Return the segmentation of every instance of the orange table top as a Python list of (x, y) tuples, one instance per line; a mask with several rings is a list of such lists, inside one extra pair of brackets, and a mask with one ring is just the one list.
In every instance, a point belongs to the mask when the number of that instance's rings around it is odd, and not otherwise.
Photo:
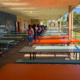
[(64, 65), (50, 64), (9, 64), (0, 69), (0, 80), (80, 80), (80, 65)]
[(69, 35), (64, 35), (65, 38), (69, 38)]
[(44, 39), (39, 41), (41, 42), (39, 43), (57, 43), (66, 42), (66, 43), (71, 41), (67, 39), (45, 39), (47, 40)]
[(80, 42), (80, 40), (76, 39), (69, 39), (73, 42)]
[(35, 37), (40, 39), (43, 38), (68, 38), (70, 36), (66, 35), (62, 36), (63, 35), (57, 35), (55, 36), (39, 36)]
[(80, 42), (80, 40), (76, 39), (69, 39), (71, 40), (67, 39), (43, 39), (39, 40), (34, 40), (30, 43), (39, 44), (64, 44), (73, 43)]
[(58, 43), (56, 44), (61, 43), (69, 43), (71, 41), (67, 39), (42, 39), (40, 40), (34, 40), (30, 43), (41, 44), (41, 43), (46, 44), (51, 44), (56, 43), (54, 44)]

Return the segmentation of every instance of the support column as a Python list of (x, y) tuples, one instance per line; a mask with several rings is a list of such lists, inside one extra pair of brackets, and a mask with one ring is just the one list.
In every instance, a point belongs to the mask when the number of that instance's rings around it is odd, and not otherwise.
[(57, 31), (57, 21), (55, 19), (55, 28)]
[(58, 30), (58, 19), (57, 21), (57, 32)]
[(71, 38), (73, 38), (73, 9), (71, 12)]
[(55, 26), (54, 25), (55, 28), (53, 29), (56, 29), (56, 19), (54, 24)]
[(60, 32), (61, 30), (61, 17), (60, 19)]
[(71, 8), (73, 7), (69, 6), (69, 30), (68, 31), (69, 39), (71, 39), (71, 33), (70, 35), (71, 31), (71, 13), (72, 9)]
[(56, 28), (58, 32), (58, 20), (56, 20)]

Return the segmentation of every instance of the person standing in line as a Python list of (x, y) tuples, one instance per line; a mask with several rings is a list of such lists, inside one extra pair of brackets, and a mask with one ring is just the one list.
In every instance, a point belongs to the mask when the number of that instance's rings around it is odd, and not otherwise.
[(44, 31), (44, 26), (42, 24), (41, 29), (41, 35)]
[(35, 26), (34, 31), (34, 39), (36, 39), (38, 28), (39, 27)]
[(29, 25), (28, 28), (27, 32), (28, 30), (28, 32), (29, 44), (29, 46), (32, 40), (33, 40), (34, 32), (34, 31), (31, 25)]
[(9, 31), (10, 34), (12, 34), (13, 28), (12, 30), (12, 26), (10, 26)]
[(41, 26), (38, 25), (38, 28), (37, 33), (39, 37), (41, 32), (42, 31)]

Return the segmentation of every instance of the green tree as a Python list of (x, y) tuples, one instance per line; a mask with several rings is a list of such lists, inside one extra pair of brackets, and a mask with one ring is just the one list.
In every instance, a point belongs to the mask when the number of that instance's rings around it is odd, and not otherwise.
[(52, 21), (50, 21), (49, 24), (50, 26), (55, 23)]
[(62, 20), (65, 21), (66, 18), (65, 17), (64, 15)]
[(73, 20), (74, 24), (78, 24), (78, 13), (77, 12), (73, 12)]
[(79, 14), (76, 16), (77, 20), (76, 19), (77, 23), (75, 24), (80, 25), (80, 14)]
[(67, 17), (67, 23), (69, 20), (69, 13)]
[(43, 21), (44, 26), (45, 25), (48, 25), (48, 21), (46, 20), (47, 21)]
[[(76, 25), (80, 25), (80, 14), (76, 13), (78, 12), (73, 12), (73, 24)], [(67, 23), (69, 20), (69, 14), (67, 17)]]
[(58, 25), (60, 25), (60, 21), (58, 21)]

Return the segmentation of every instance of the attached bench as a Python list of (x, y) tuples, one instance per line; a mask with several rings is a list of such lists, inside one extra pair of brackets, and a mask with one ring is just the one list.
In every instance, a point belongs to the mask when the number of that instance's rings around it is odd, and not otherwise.
[(8, 45), (13, 47), (17, 45), (18, 43), (19, 45), (19, 41), (13, 41), (15, 42), (8, 43), (10, 44)]
[(0, 53), (0, 57), (1, 57), (6, 53), (3, 51), (1, 52)]
[(0, 53), (0, 57), (1, 57), (3, 53), (1, 51)]
[(23, 64), (21, 63), (25, 64), (23, 63), (28, 64), (80, 64), (80, 60), (29, 60), (19, 59), (21, 60), (17, 60), (16, 63), (20, 63)]
[(0, 52), (0, 56), (2, 56), (2, 54), (4, 53)]
[(0, 51), (7, 51), (9, 49), (5, 48), (0, 48)]
[(9, 45), (14, 46), (15, 46), (19, 43), (9, 43)]
[(8, 50), (7, 48), (0, 48), (1, 54), (0, 52), (0, 57), (5, 54)]

